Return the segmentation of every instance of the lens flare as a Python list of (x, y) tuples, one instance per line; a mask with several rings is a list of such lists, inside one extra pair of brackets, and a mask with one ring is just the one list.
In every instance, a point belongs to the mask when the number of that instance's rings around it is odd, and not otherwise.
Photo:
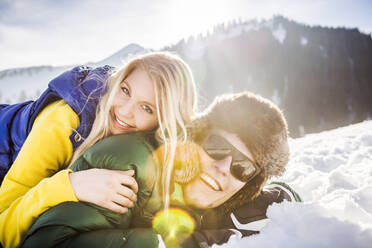
[(179, 247), (182, 243), (185, 240), (192, 234), (195, 228), (195, 221), (190, 214), (185, 211), (181, 209), (175, 208), (171, 208), (169, 209), (160, 211), (156, 215), (153, 220), (152, 225), (154, 230), (161, 235), (165, 244), (170, 247)]
[[(202, 149), (200, 146), (192, 142), (186, 141), (188, 142), (179, 142), (177, 145), (174, 158), (173, 159), (174, 181), (181, 184), (185, 184), (191, 181), (200, 171), (200, 163), (201, 165), (200, 157), (200, 153)], [(162, 165), (162, 161), (164, 160), (166, 154), (165, 146), (163, 145), (157, 149), (153, 152), (152, 156), (158, 163)]]

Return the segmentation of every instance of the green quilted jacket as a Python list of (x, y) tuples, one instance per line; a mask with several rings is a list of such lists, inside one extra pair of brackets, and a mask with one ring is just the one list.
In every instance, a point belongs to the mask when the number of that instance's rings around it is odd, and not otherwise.
[(154, 216), (162, 207), (157, 186), (159, 175), (158, 167), (150, 156), (155, 147), (149, 135), (141, 133), (111, 136), (100, 141), (85, 152), (70, 168), (74, 171), (78, 171), (93, 168), (101, 168), (119, 170), (135, 170), (135, 178), (138, 184), (137, 203), (123, 215), (90, 203), (82, 202), (65, 202), (50, 209), (40, 216), (31, 228), (22, 242), (21, 247), (146, 247), (158, 247), (158, 234), (151, 228), (151, 222)]

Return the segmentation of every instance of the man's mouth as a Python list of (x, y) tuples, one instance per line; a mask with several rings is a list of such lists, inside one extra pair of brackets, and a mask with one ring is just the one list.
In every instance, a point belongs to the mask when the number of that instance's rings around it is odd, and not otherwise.
[(215, 191), (221, 191), (222, 189), (219, 183), (213, 178), (207, 174), (203, 172), (200, 175), (201, 180), (205, 183), (211, 188)]
[(123, 127), (126, 128), (133, 128), (135, 127), (128, 124), (121, 120), (115, 115), (115, 118), (118, 124)]

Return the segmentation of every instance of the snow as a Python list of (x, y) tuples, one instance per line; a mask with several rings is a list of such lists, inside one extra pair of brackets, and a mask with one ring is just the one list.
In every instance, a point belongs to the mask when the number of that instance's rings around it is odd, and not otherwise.
[[(244, 33), (247, 33), (251, 31), (256, 31), (263, 27), (262, 26), (254, 22), (247, 22), (249, 23), (241, 24), (229, 27), (225, 30), (220, 30), (216, 31), (213, 35), (218, 41), (223, 41), (237, 37)], [(206, 46), (208, 45), (204, 42), (196, 39), (194, 39), (190, 42), (189, 42), (188, 46), (183, 48), (183, 53), (189, 58), (194, 60), (201, 59), (205, 52)]]
[(366, 121), (361, 123), (316, 134), (310, 134), (300, 138), (290, 140), (291, 158), (285, 174), (281, 177), (276, 179), (287, 183), (298, 192), (305, 203), (284, 202), (270, 206), (267, 213), (270, 221), (262, 230), (260, 234), (251, 236), (241, 239), (237, 236), (231, 237), (228, 243), (220, 247), (284, 247), (288, 248), (307, 247), (335, 247), (339, 248), (360, 247), (371, 247), (372, 239), (372, 121)]
[(243, 33), (247, 33), (251, 31), (256, 31), (260, 29), (262, 27), (256, 23), (255, 23), (250, 22), (245, 24), (234, 26), (236, 27), (229, 28), (228, 32), (225, 37), (226, 38), (228, 39), (233, 38), (239, 36)]
[(286, 31), (283, 27), (281, 23), (280, 22), (277, 28), (272, 30), (272, 33), (276, 40), (278, 40), (282, 45), (286, 37)]
[(57, 67), (45, 66), (41, 66), (39, 67), (19, 68), (15, 69), (11, 69), (0, 72), (0, 103), (15, 104), (13, 103), (22, 102), (28, 100), (36, 99), (39, 95), (42, 92), (46, 89), (49, 82), (52, 79), (68, 69), (72, 68), (73, 66), (68, 67), (66, 66)]
[(108, 57), (101, 61), (92, 63), (88, 63), (89, 66), (102, 66), (106, 65), (119, 66), (123, 64), (124, 62), (128, 60), (134, 56), (146, 53), (146, 52), (150, 52), (150, 50), (146, 49), (139, 45), (134, 43), (131, 43), (112, 55)]
[(308, 43), (308, 42), (307, 38), (303, 37), (301, 37), (301, 41), (300, 41), (302, 46), (306, 46)]
[[(11, 69), (0, 71), (0, 103), (12, 104), (29, 100), (33, 100), (39, 97), (41, 92), (43, 92), (47, 87), (49, 82), (63, 72), (77, 65), (68, 65), (66, 66), (57, 66), (59, 67), (47, 66), (31, 67)], [(136, 44), (130, 44), (128, 45), (111, 56), (101, 61), (92, 63), (87, 63), (88, 66), (100, 66), (108, 64), (114, 66), (120, 66), (125, 61), (136, 55), (142, 54), (150, 51)]]
[(271, 29), (272, 33), (272, 34), (277, 41), (282, 44), (286, 38), (287, 31), (286, 30), (283, 26), (282, 23), (278, 23), (275, 29), (274, 24), (275, 23), (273, 19), (270, 20), (266, 21), (263, 25)]

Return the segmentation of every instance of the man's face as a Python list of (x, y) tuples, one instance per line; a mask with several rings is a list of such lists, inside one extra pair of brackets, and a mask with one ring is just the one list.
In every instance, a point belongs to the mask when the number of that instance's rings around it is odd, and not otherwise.
[[(248, 149), (240, 139), (235, 134), (219, 129), (215, 129), (210, 132), (209, 136), (200, 153), (201, 170), (199, 175), (189, 183), (183, 186), (184, 198), (187, 204), (200, 209), (213, 208), (218, 206), (225, 202), (242, 188), (246, 183), (235, 178), (231, 173), (230, 168), (233, 157), (240, 160), (249, 159), (254, 162), (254, 159)], [(213, 157), (207, 153), (209, 147), (219, 147), (223, 150), (236, 150), (236, 153), (228, 153), (226, 155), (219, 158)]]

